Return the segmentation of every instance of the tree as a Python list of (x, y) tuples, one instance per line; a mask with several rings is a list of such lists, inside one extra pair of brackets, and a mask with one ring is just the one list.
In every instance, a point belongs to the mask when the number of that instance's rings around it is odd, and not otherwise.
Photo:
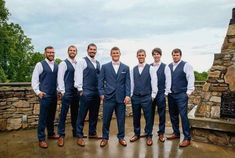
[(205, 72), (199, 73), (201, 72), (194, 71), (195, 79), (197, 81), (206, 81), (208, 76), (208, 73), (204, 71)]
[(5, 9), (5, 1), (4, 0), (0, 0), (0, 23), (5, 22), (7, 19), (8, 21), (9, 11), (7, 9), (6, 7)]

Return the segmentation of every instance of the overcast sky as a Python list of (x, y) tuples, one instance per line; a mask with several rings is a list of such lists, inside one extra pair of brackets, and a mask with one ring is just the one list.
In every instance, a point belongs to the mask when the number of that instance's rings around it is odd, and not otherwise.
[(10, 21), (21, 25), (26, 35), (32, 39), (32, 43), (35, 51), (43, 52), (44, 47), (48, 45), (54, 46), (56, 51), (56, 56), (64, 60), (67, 56), (67, 47), (72, 44), (78, 46), (78, 59), (86, 55), (86, 48), (89, 43), (96, 43), (98, 48), (97, 57), (102, 63), (110, 61), (110, 49), (114, 46), (118, 46), (122, 52), (121, 61), (127, 64), (131, 67), (137, 64), (136, 51), (141, 48), (146, 50), (148, 63), (152, 62), (151, 50), (155, 47), (160, 47), (163, 51), (162, 62), (169, 63), (172, 61), (171, 56), (172, 49), (179, 48), (183, 51), (183, 55), (182, 59), (191, 63), (196, 71), (207, 71), (211, 66), (213, 61), (214, 53), (219, 53), (226, 33), (229, 21), (232, 15), (232, 9), (235, 5), (235, 0), (115, 0), (47, 0), (49, 1), (41, 0), (6, 0), (6, 6), (9, 10), (11, 14)]

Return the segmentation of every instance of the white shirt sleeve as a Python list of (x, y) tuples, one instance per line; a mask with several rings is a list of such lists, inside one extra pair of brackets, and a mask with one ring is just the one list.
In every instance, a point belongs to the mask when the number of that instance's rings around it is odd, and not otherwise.
[(35, 67), (33, 72), (32, 77), (31, 84), (32, 88), (36, 94), (37, 96), (41, 91), (39, 89), (39, 83), (40, 85), (39, 79), (39, 75), (43, 72), (43, 68), (41, 63), (39, 62), (38, 62)]
[(58, 72), (57, 81), (58, 85), (57, 87), (57, 91), (63, 94), (65, 93), (65, 89), (64, 78), (65, 73), (67, 69), (67, 66), (65, 62), (63, 61), (59, 64), (58, 68)]
[(154, 98), (155, 98), (158, 92), (158, 80), (156, 72), (156, 69), (152, 66), (150, 66), (150, 72), (151, 82), (152, 92), (151, 97)]
[(131, 95), (130, 96), (132, 97), (134, 89), (134, 76), (133, 69), (131, 69), (130, 74), (131, 88)]
[(171, 93), (171, 81), (172, 83), (171, 73), (170, 69), (168, 65), (167, 64), (164, 71), (166, 79), (165, 82), (165, 95), (169, 95), (167, 94)]
[(86, 63), (85, 59), (81, 59), (83, 60), (79, 60), (76, 65), (75, 69), (74, 80), (74, 87), (77, 88), (78, 91), (82, 91), (83, 89), (82, 90), (83, 84), (83, 70), (87, 67), (87, 63)]
[(184, 67), (184, 71), (186, 74), (186, 78), (188, 82), (187, 88), (187, 92), (185, 92), (189, 95), (193, 92), (195, 88), (194, 86), (195, 78), (193, 68), (189, 63), (186, 63)]

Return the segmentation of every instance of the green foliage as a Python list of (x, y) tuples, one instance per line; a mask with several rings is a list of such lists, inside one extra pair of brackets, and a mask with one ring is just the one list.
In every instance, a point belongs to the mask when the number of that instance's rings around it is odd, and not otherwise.
[(62, 60), (58, 58), (56, 58), (55, 61), (56, 64), (59, 64)]
[(208, 76), (208, 73), (206, 72), (205, 71), (200, 73), (201, 72), (194, 71), (195, 79), (197, 81), (206, 81)]
[[(38, 52), (34, 53), (33, 50), (33, 46), (31, 43), (31, 39), (26, 36), (20, 25), (8, 22), (8, 17), (10, 13), (8, 11), (6, 7), (5, 9), (5, 2), (4, 0), (0, 0), (0, 82), (23, 82), (30, 81), (33, 70), (36, 63), (44, 59), (44, 55)], [(56, 58), (56, 62), (58, 63), (62, 60)]]
[(6, 7), (5, 9), (5, 1), (4, 0), (0, 0), (0, 23), (1, 23), (5, 21), (8, 19), (9, 13), (7, 9)]

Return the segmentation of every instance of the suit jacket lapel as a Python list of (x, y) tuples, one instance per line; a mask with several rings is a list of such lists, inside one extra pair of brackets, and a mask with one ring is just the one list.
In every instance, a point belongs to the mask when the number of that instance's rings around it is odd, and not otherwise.
[(121, 62), (117, 73), (117, 78), (118, 80), (120, 76), (123, 71), (123, 64)]

